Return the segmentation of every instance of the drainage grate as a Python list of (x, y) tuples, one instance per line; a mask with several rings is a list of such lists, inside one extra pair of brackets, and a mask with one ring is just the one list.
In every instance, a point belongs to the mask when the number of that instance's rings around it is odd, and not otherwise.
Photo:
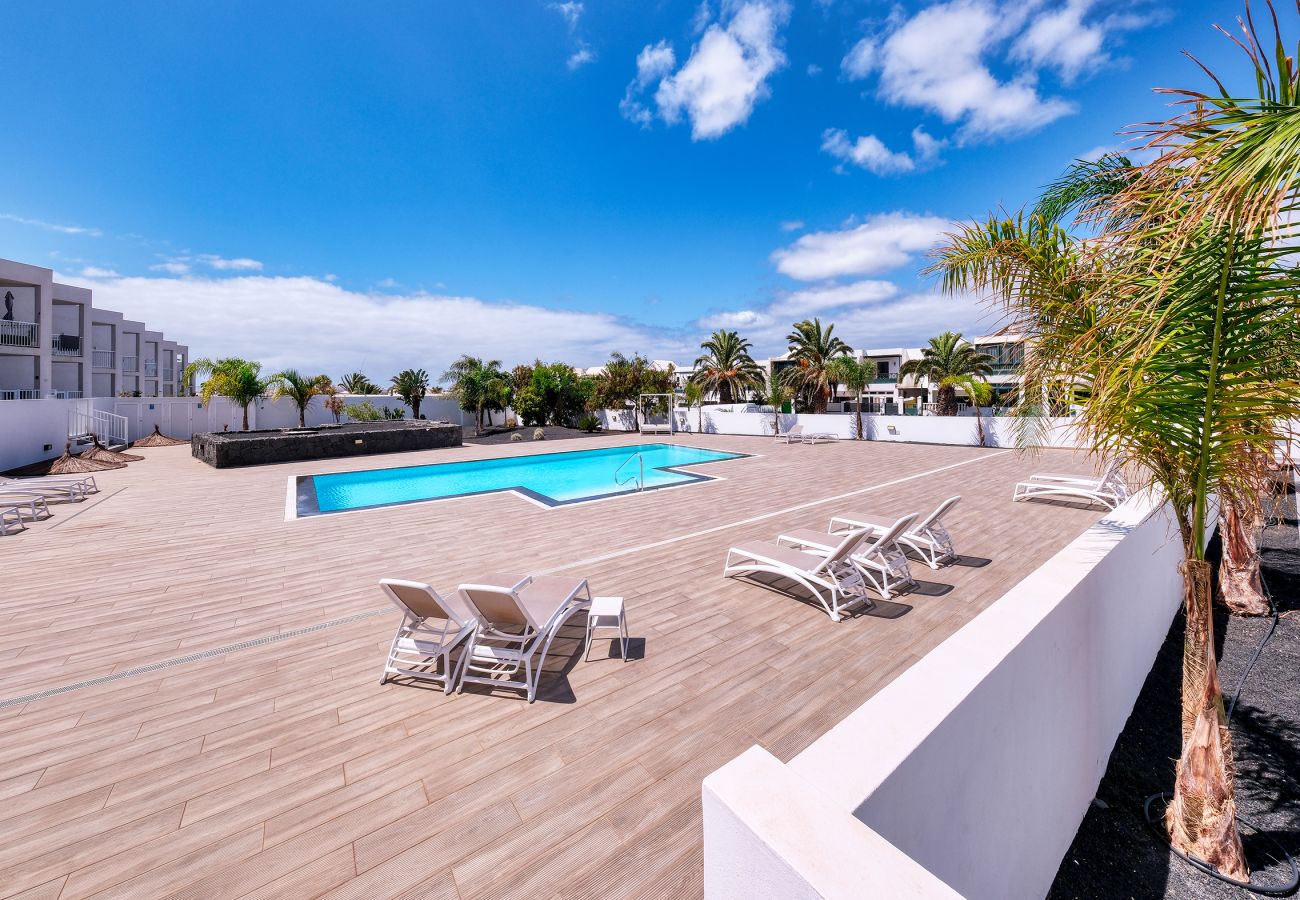
[(392, 608), (378, 608), (308, 626), (239, 642), (216, 648), (141, 666), (59, 687), (11, 698), (0, 700), (0, 709), (37, 701), (91, 687), (113, 682), (243, 650), (275, 643), (308, 634), (361, 621), (393, 612)]

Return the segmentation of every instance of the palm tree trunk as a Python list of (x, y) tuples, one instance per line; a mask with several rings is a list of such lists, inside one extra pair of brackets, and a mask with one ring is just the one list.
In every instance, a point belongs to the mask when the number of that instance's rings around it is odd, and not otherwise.
[(1184, 647), (1182, 720), (1183, 750), (1178, 762), (1173, 798), (1166, 812), (1166, 824), (1173, 847), (1217, 867), (1224, 874), (1239, 880), (1248, 880), (1249, 871), (1236, 827), (1231, 733), (1227, 726), (1222, 693), (1215, 659), (1210, 565), (1201, 559), (1184, 560), (1186, 626)]
[(702, 433), (703, 429), (702, 424), (702, 403), (697, 405), (697, 409), (698, 423), (697, 433)]
[(857, 437), (860, 440), (864, 440), (865, 436), (863, 432), (862, 407), (863, 394), (860, 390), (857, 395), (856, 421)]
[(1222, 557), (1219, 575), (1220, 594), (1224, 603), (1232, 614), (1242, 616), (1261, 616), (1269, 614), (1270, 606), (1264, 594), (1260, 571), (1260, 558), (1256, 537), (1257, 531), (1263, 522), (1258, 504), (1248, 502), (1240, 503), (1225, 502), (1220, 515), (1220, 532), (1222, 543)]
[(956, 414), (955, 392), (955, 388), (951, 386), (940, 386), (938, 389), (938, 414), (941, 416), (952, 416)]
[(248, 431), (249, 427), (248, 404), (244, 404), (242, 412), (242, 431)]
[(305, 428), (305, 406), (299, 406), (299, 428)]

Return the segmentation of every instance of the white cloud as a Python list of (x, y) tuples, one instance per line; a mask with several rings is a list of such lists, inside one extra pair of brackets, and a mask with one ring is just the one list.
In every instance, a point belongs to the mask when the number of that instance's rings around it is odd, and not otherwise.
[(933, 247), (951, 225), (947, 219), (904, 212), (876, 214), (861, 224), (836, 231), (815, 232), (801, 236), (792, 245), (773, 252), (772, 259), (780, 273), (801, 281), (815, 281), (849, 276), (881, 273), (905, 265), (915, 254)]
[(1011, 51), (1011, 58), (1026, 61), (1035, 66), (1056, 68), (1068, 79), (1075, 77), (1084, 68), (1103, 62), (1106, 57), (1102, 47), (1104, 33), (1100, 25), (1087, 25), (1082, 21), (1085, 14), (1093, 4), (1093, 0), (1069, 0), (1062, 8), (1047, 12), (1035, 18), (1015, 42)]
[(728, 5), (729, 19), (708, 25), (686, 61), (675, 73), (671, 71), (675, 59), (666, 41), (647, 46), (638, 57), (638, 76), (629, 86), (619, 107), (626, 118), (646, 126), (654, 116), (639, 98), (654, 80), (661, 79), (653, 97), (659, 114), (668, 124), (676, 124), (684, 117), (690, 119), (693, 140), (715, 139), (748, 120), (755, 106), (769, 95), (768, 79), (787, 63), (780, 46), (780, 31), (789, 19), (790, 7), (782, 0), (748, 0)]
[(159, 271), (174, 275), (183, 275), (188, 274), (191, 270), (189, 263), (179, 259), (175, 259), (150, 266), (151, 271)]
[[(822, 150), (837, 158), (843, 163), (850, 163), (878, 175), (891, 175), (908, 173), (931, 167), (938, 159), (939, 154), (946, 142), (932, 137), (919, 126), (912, 131), (914, 151), (910, 153), (903, 151), (892, 151), (875, 135), (862, 136), (853, 141), (844, 129), (827, 129), (823, 134)], [(838, 166), (837, 170), (842, 171), (844, 166)]]
[(62, 234), (96, 237), (102, 236), (103, 232), (97, 228), (51, 223), (40, 220), (26, 218), (10, 213), (0, 213), (0, 220), (5, 220)]
[(584, 10), (584, 4), (580, 2), (562, 2), (548, 4), (548, 9), (559, 13), (564, 20), (569, 29), (575, 29), (579, 23)]
[(575, 70), (588, 63), (595, 61), (596, 55), (589, 47), (582, 45), (579, 49), (569, 56), (566, 62), (567, 67), (571, 70)]
[(801, 220), (788, 220), (780, 223), (781, 230), (785, 232), (790, 232), (802, 230), (805, 226), (805, 223)]
[(1000, 9), (985, 0), (954, 0), (925, 8), (900, 25), (885, 38), (879, 50), (880, 92), (888, 102), (931, 110), (948, 123), (959, 123), (958, 141), (975, 141), (1029, 133), (1075, 110), (1075, 105), (1061, 98), (1040, 96), (1032, 71), (1005, 82), (997, 80), (982, 59), (1006, 39), (1009, 30), (1019, 24), (1012, 10)]
[(576, 49), (566, 58), (566, 66), (571, 71), (576, 70), (587, 64), (596, 60), (597, 56), (595, 52), (583, 38), (577, 33), (585, 8), (584, 4), (580, 2), (549, 3), (547, 8), (558, 13), (564, 21), (570, 36), (576, 40)]
[(821, 73), (822, 67), (816, 64), (808, 64), (806, 71), (808, 76), (814, 77)]
[(898, 286), (891, 282), (876, 280), (864, 280), (843, 284), (835, 284), (812, 287), (782, 295), (767, 310), (773, 315), (788, 317), (792, 320), (805, 318), (825, 311), (876, 304), (893, 297), (898, 293)]
[(841, 69), (846, 78), (853, 80), (860, 80), (866, 78), (875, 67), (877, 55), (877, 46), (875, 40), (871, 38), (861, 38), (850, 50), (843, 59), (841, 63)]
[(214, 269), (222, 271), (260, 271), (263, 267), (263, 263), (257, 260), (248, 258), (226, 258), (213, 254), (202, 254), (197, 257), (198, 260)]
[(89, 266), (82, 269), (81, 276), (84, 278), (116, 278), (121, 277), (119, 273), (113, 270), (94, 266)]
[(648, 128), (653, 120), (653, 114), (640, 100), (641, 93), (654, 81), (668, 74), (676, 65), (675, 53), (666, 40), (661, 40), (657, 44), (647, 45), (640, 51), (636, 59), (637, 73), (635, 78), (628, 86), (620, 103), (620, 110), (623, 116), (629, 120)]
[(415, 293), (397, 296), (350, 291), (319, 278), (245, 275), (227, 278), (101, 277), (74, 280), (92, 289), (97, 303), (154, 324), (189, 345), (194, 357), (235, 355), (259, 360), (271, 371), (290, 366), (337, 375), (358, 368), (380, 380), (405, 367), (418, 366), (437, 373), (462, 352), (514, 362), (542, 358), (562, 360), (578, 366), (604, 363), (611, 351), (640, 352), (656, 358), (694, 358), (698, 341), (601, 313), (550, 309), (522, 303), (486, 301), (471, 297)]

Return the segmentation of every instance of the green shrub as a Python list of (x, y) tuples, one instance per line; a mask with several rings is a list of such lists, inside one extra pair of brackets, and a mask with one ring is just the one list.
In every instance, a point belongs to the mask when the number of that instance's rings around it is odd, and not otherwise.
[(599, 430), (600, 426), (600, 421), (597, 416), (587, 413), (580, 417), (577, 421), (577, 427), (582, 431), (588, 433), (593, 433)]
[(364, 422), (377, 421), (385, 418), (385, 413), (369, 401), (344, 405), (343, 412), (350, 420)]

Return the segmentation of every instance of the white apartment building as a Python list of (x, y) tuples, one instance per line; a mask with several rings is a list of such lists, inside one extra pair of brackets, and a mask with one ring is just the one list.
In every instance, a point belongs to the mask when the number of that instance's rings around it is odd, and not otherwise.
[(164, 397), (193, 394), (192, 386), (184, 384), (183, 371), (190, 361), (188, 347), (149, 329), (143, 322), (125, 319), (122, 313), (94, 307), (91, 290), (55, 282), (52, 269), (0, 259), (0, 400), (133, 396)]
[[(936, 401), (937, 386), (914, 376), (899, 377), (902, 366), (908, 361), (922, 357), (921, 348), (874, 348), (856, 351), (857, 358), (874, 366), (875, 374), (864, 395), (864, 411), (898, 413), (909, 403), (911, 408)], [(993, 405), (1005, 405), (1011, 403), (1020, 382), (1020, 366), (1024, 362), (1024, 335), (1006, 334), (975, 337), (970, 341), (978, 351), (992, 357), (992, 372), (985, 379), (994, 390)], [(847, 409), (843, 404), (855, 402), (856, 398), (840, 384), (832, 400), (831, 410)], [(769, 374), (793, 365), (787, 356), (769, 358), (762, 364)], [(965, 392), (958, 389), (958, 398), (965, 401)]]

